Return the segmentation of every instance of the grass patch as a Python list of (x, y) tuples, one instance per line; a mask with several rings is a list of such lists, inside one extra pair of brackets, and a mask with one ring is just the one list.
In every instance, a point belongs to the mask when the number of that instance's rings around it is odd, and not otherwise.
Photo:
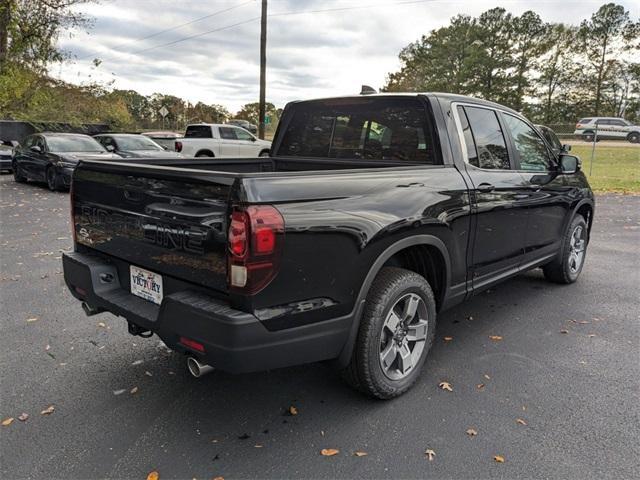
[(596, 146), (592, 172), (592, 176), (589, 176), (591, 157), (591, 145), (573, 145), (571, 152), (582, 159), (582, 168), (593, 190), (597, 192), (614, 192), (640, 194), (640, 147), (604, 147)]

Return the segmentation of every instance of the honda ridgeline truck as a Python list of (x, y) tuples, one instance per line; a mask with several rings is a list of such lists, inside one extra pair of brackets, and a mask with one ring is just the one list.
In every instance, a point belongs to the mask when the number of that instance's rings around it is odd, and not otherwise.
[(372, 95), (293, 102), (285, 107), (273, 144), (271, 157), (214, 160), (144, 159), (123, 162), (81, 161), (74, 173), (71, 196), (74, 251), (63, 256), (66, 285), (89, 315), (107, 311), (126, 319), (130, 334), (145, 336), (156, 334), (171, 348), (186, 355), (190, 370), (196, 377), (215, 367), (230, 372), (248, 372), (332, 359), (349, 383), (371, 396), (387, 399), (404, 393), (418, 378), (434, 338), (437, 313), (521, 272), (541, 266), (547, 279), (560, 283), (575, 282), (583, 268), (594, 211), (594, 197), (576, 156), (556, 154), (527, 119), (500, 105), (463, 96), (436, 93)]

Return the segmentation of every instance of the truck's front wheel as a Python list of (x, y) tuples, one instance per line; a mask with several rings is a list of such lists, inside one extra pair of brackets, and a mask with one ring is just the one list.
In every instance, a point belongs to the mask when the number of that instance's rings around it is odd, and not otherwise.
[(367, 297), (366, 304), (350, 363), (343, 372), (348, 383), (369, 395), (382, 399), (389, 399), (402, 394), (412, 386), (418, 377), (434, 338), (436, 321), (436, 306), (433, 293), (427, 281), (421, 276), (411, 271), (393, 267), (383, 268), (376, 278)]

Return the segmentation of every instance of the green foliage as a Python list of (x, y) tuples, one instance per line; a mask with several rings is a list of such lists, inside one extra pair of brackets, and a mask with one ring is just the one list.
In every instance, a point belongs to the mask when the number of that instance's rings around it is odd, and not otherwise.
[(631, 52), (640, 49), (640, 22), (632, 22), (624, 7), (610, 3), (604, 5), (579, 27), (544, 22), (536, 12), (528, 11), (515, 17), (502, 8), (493, 8), (474, 18), (464, 15), (453, 16), (449, 25), (432, 31), (400, 51), (401, 69), (389, 75), (384, 91), (442, 91), (465, 94), (493, 100), (524, 112), (541, 122), (574, 122), (579, 116), (596, 115), (622, 115), (631, 120), (640, 120), (640, 84), (638, 62)]
[[(257, 102), (245, 104), (236, 114), (235, 118), (242, 119), (246, 120), (254, 124), (258, 125), (259, 121), (259, 103)], [(279, 113), (275, 106), (269, 102), (265, 102), (265, 112), (267, 116), (271, 117), (272, 123), (276, 123), (279, 117)]]

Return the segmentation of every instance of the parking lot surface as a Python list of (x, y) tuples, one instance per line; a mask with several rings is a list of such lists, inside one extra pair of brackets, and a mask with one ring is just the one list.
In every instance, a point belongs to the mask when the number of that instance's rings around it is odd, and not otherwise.
[[(391, 402), (369, 400), (345, 386), (327, 365), (318, 364), (238, 376), (217, 372), (196, 380), (187, 373), (184, 357), (167, 351), (158, 338), (144, 339), (128, 335), (125, 320), (106, 314), (87, 318), (65, 287), (61, 271), (60, 251), (71, 248), (67, 194), (50, 192), (35, 184), (17, 185), (8, 174), (0, 177), (1, 316), (0, 333), (0, 420), (15, 419), (0, 429), (0, 478), (144, 478), (153, 470), (162, 478), (428, 478), (635, 478), (640, 470), (640, 314), (638, 288), (640, 284), (640, 196), (600, 196), (585, 268), (577, 284), (564, 287), (547, 283), (539, 270), (524, 274), (440, 315), (436, 340), (421, 378), (409, 393)], [(321, 456), (321, 449), (339, 449), (336, 456)], [(437, 387), (443, 381), (451, 383), (452, 392)], [(430, 462), (424, 451), (435, 452)]]

